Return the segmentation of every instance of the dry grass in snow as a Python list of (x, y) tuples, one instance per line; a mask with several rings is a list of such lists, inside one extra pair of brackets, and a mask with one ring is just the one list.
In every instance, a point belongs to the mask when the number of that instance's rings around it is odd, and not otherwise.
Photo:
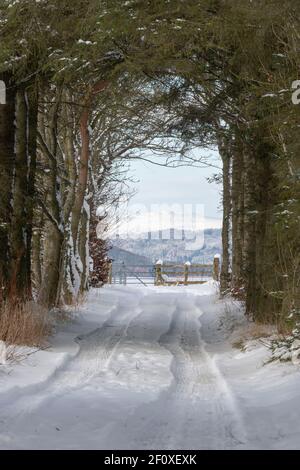
[(15, 346), (44, 347), (46, 339), (51, 333), (52, 328), (48, 311), (39, 305), (31, 301), (22, 304), (8, 301), (3, 303), (0, 309), (0, 341), (2, 345), (2, 350), (6, 345), (6, 361), (14, 357), (15, 350)]

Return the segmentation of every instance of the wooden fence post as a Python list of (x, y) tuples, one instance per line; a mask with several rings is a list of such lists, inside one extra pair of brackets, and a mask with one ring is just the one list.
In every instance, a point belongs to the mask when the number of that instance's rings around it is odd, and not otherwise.
[(190, 269), (191, 264), (190, 262), (186, 262), (184, 266), (184, 285), (188, 285), (189, 267)]
[(162, 284), (162, 267), (163, 263), (162, 260), (158, 260), (156, 263), (155, 268), (155, 286), (163, 285)]
[(215, 281), (219, 281), (220, 277), (220, 256), (218, 253), (216, 256), (215, 254), (213, 265), (213, 278)]

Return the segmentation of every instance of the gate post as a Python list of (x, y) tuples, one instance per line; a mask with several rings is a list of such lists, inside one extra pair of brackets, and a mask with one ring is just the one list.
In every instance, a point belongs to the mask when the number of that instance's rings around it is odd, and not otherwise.
[(189, 268), (191, 265), (191, 263), (190, 262), (186, 262), (184, 266), (184, 285), (188, 285)]
[(162, 267), (163, 263), (162, 260), (158, 260), (156, 263), (155, 268), (155, 286), (163, 285), (162, 284)]
[(213, 278), (215, 281), (219, 281), (220, 275), (220, 256), (218, 253), (216, 256), (215, 254), (213, 265)]

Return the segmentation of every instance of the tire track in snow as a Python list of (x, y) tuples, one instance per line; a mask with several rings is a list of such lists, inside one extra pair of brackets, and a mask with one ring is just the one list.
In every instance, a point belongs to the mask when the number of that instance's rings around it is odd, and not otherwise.
[(196, 315), (198, 310), (193, 299), (182, 296), (183, 300), (178, 300), (174, 308), (169, 330), (160, 337), (159, 344), (172, 355), (171, 371), (173, 375), (173, 381), (169, 388), (161, 393), (157, 400), (138, 409), (131, 417), (126, 427), (134, 427), (135, 438), (134, 447), (152, 449), (211, 449), (236, 448), (243, 444), (245, 435), (243, 426), (231, 393), (224, 379), (215, 364), (206, 351), (199, 332), (201, 327)]
[[(77, 338), (79, 351), (51, 377), (39, 386), (34, 385), (5, 399), (5, 416), (0, 416), (5, 433), (9, 437), (18, 436), (18, 442), (35, 442), (34, 430), (45, 417), (49, 416), (49, 407), (56, 418), (61, 412), (64, 419), (65, 405), (76, 396), (79, 407), (83, 403), (84, 414), (90, 410), (85, 388), (89, 387), (94, 391), (91, 395), (101, 402), (102, 385), (112, 392), (109, 380), (115, 374), (125, 354), (123, 381), (116, 382), (115, 389), (124, 402), (121, 408), (125, 413), (115, 419), (108, 413), (106, 422), (99, 420), (99, 429), (101, 433), (101, 448), (180, 449), (219, 449), (241, 448), (245, 434), (233, 396), (213, 359), (207, 352), (200, 334), (201, 325), (198, 317), (202, 311), (196, 305), (197, 297), (190, 293), (165, 291), (158, 294), (152, 290), (142, 289), (138, 292), (119, 290), (117, 303), (102, 326)], [(162, 384), (157, 384), (157, 390), (142, 395), (143, 386), (137, 382), (147, 378), (144, 374), (153, 373), (153, 364), (148, 369), (146, 358), (155, 354), (154, 366), (158, 365), (164, 374)], [(135, 371), (135, 353), (145, 358), (145, 372)], [(81, 430), (87, 429), (88, 422), (82, 414), (83, 420)], [(58, 437), (54, 437), (52, 442), (61, 445)], [(71, 438), (67, 433), (64, 437), (69, 444)], [(97, 411), (97, 401), (91, 409)], [(128, 403), (132, 406), (126, 415)], [(138, 398), (134, 388), (137, 384)], [(132, 376), (136, 382), (130, 383)]]
[(128, 299), (124, 302), (119, 302), (113, 310), (108, 320), (104, 323), (102, 327), (93, 331), (86, 335), (77, 337), (76, 340), (80, 346), (79, 354), (77, 356), (75, 372), (79, 369), (81, 369), (82, 374), (76, 375), (76, 380), (79, 385), (92, 378), (108, 367), (113, 355), (115, 354), (123, 338), (126, 337), (128, 329), (133, 321), (138, 318), (141, 312), (140, 305), (140, 297), (132, 303), (128, 303)]
[[(13, 403), (11, 393), (7, 398), (6, 403), (1, 400), (1, 404), (5, 403), (5, 415), (0, 415), (3, 424), (9, 418), (26, 419), (27, 415), (37, 412), (39, 408), (49, 402), (84, 386), (96, 376), (100, 373), (103, 368), (107, 367), (112, 356), (116, 351), (131, 322), (140, 314), (139, 304), (141, 296), (131, 296), (131, 298), (127, 295), (124, 300), (118, 300), (117, 304), (111, 309), (108, 319), (104, 322), (102, 326), (82, 336), (78, 336), (75, 340), (79, 346), (78, 352), (66, 362), (65, 362), (44, 382), (40, 384), (29, 386), (24, 390), (19, 389), (15, 391)], [(29, 397), (28, 401), (25, 397)]]
[[(139, 305), (140, 314), (133, 319), (126, 331), (126, 335), (122, 337), (117, 353), (115, 354), (104, 372), (103, 376), (105, 380), (109, 381), (110, 377), (113, 382), (117, 374), (119, 384), (128, 385), (128, 374), (130, 374), (131, 379), (144, 388), (152, 387), (153, 381), (153, 362), (162, 368), (162, 352), (160, 347), (158, 341), (163, 331), (167, 331), (169, 327), (170, 319), (173, 313), (176, 302), (176, 296), (155, 293), (142, 299)], [(169, 363), (169, 358), (165, 362)], [(149, 362), (151, 362), (151, 366), (149, 368)]]

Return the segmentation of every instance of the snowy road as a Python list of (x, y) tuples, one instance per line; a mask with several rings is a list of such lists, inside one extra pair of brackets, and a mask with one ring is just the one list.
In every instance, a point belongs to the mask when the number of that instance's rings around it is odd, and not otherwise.
[[(236, 388), (235, 369), (228, 379), (221, 370), (225, 370), (231, 353), (216, 315), (211, 313), (220, 310), (212, 283), (195, 288), (113, 287), (92, 293), (86, 306), (75, 323), (56, 336), (51, 351), (39, 353), (27, 360), (23, 366), (0, 373), (0, 448), (5, 449), (212, 449), (236, 449), (265, 447), (256, 442), (256, 421), (248, 416), (244, 397), (238, 396), (246, 377), (239, 377), (240, 386)], [(276, 435), (264, 445), (269, 447), (281, 437)], [(252, 426), (245, 430), (245, 415)], [(254, 384), (248, 383), (247, 393)], [(222, 364), (216, 357), (225, 358)]]

